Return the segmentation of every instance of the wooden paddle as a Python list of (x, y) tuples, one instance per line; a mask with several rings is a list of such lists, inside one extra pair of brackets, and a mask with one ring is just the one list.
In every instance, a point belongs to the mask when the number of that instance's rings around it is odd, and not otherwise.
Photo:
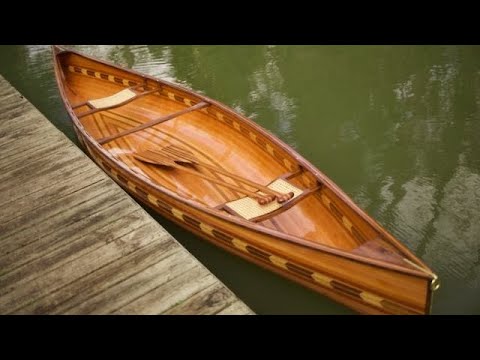
[(176, 162), (185, 162), (192, 163), (196, 165), (199, 165), (219, 173), (244, 183), (265, 193), (273, 196), (277, 198), (278, 203), (284, 203), (293, 197), (295, 193), (291, 192), (286, 194), (278, 192), (267, 187), (244, 178), (212, 165), (199, 161), (194, 154), (187, 150), (176, 146), (172, 145), (165, 147), (158, 150), (150, 149), (151, 152), (164, 154)]
[(171, 114), (166, 115), (156, 119), (152, 120), (140, 125), (113, 135), (108, 136), (101, 139), (97, 140), (99, 144), (103, 145), (116, 139), (139, 131), (159, 124), (177, 117), (193, 111), (201, 109), (210, 105), (210, 104), (205, 102), (201, 102), (197, 104), (187, 108), (181, 110)]
[[(211, 182), (216, 183), (220, 185), (249, 196), (255, 199), (260, 205), (264, 205), (276, 199), (272, 196), (264, 196), (228, 183), (223, 181), (201, 173), (178, 164), (173, 160), (171, 158), (159, 153), (148, 150), (146, 150), (139, 153), (132, 155), (137, 159), (141, 161), (163, 166), (170, 167), (182, 170), (193, 175), (203, 178)], [(183, 161), (184, 164), (189, 162)]]

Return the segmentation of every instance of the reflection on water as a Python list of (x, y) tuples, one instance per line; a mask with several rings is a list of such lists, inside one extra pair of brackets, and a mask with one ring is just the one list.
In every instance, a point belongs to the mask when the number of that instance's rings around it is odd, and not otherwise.
[[(480, 150), (478, 146), (480, 131), (480, 47), (469, 46), (137, 46), (110, 45), (106, 46), (71, 46), (85, 53), (194, 89), (223, 102), (249, 117), (290, 144), (341, 186), (350, 196), (435, 270), (442, 280), (442, 288), (435, 296), (434, 313), (480, 313), (480, 170)], [(349, 313), (347, 309), (213, 247), (157, 216), (162, 224), (254, 310), (261, 313)], [(73, 140), (74, 134), (60, 101), (53, 76), (50, 49), (46, 46), (0, 47), (0, 72)]]
[[(291, 146), (295, 147), (295, 139), (294, 132), (295, 126), (296, 108), (295, 103), (293, 98), (289, 98), (287, 93), (283, 90), (285, 86), (283, 77), (277, 62), (277, 57), (273, 52), (274, 46), (265, 48), (265, 56), (264, 65), (253, 73), (250, 77), (253, 89), (249, 92), (249, 103), (256, 107), (266, 108), (269, 112), (273, 112), (275, 121), (274, 125), (270, 130), (278, 134), (282, 134), (283, 140), (287, 141)], [(254, 121), (258, 114), (254, 113), (250, 116)]]

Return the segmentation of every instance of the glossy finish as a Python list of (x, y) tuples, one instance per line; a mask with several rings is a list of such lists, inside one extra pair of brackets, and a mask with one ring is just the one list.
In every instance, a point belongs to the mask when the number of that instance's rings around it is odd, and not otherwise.
[[(177, 86), (68, 51), (55, 49), (55, 69), (60, 90), (80, 141), (99, 165), (136, 198), (193, 232), (236, 254), (328, 296), (358, 311), (365, 313), (428, 313), (430, 308), (432, 284), (435, 278), (430, 269), (359, 208), (328, 178), (288, 146), (249, 120), (218, 102)], [(133, 154), (145, 148), (161, 148), (169, 145), (174, 145), (191, 151), (199, 161), (235, 174), (254, 182), (266, 185), (291, 173), (296, 173), (289, 180), (291, 184), (303, 190), (306, 196), (291, 206), (294, 200), (288, 202), (278, 211), (257, 222), (248, 221), (223, 210), (223, 204), (243, 196), (237, 192), (184, 171), (158, 166), (137, 160)], [(159, 90), (120, 106), (77, 118), (89, 108), (84, 107), (72, 108), (76, 104), (113, 95), (126, 88), (143, 84), (144, 91)], [(200, 110), (192, 111), (139, 131), (99, 144), (100, 140), (181, 111), (202, 102), (211, 104)], [(191, 169), (247, 189), (254, 190), (238, 181), (207, 168), (199, 166)]]

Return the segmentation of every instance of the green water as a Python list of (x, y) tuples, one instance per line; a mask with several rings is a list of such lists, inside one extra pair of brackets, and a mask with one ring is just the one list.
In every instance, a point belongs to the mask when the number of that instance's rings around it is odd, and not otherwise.
[[(470, 46), (119, 46), (71, 46), (85, 53), (184, 85), (223, 102), (254, 120), (296, 149), (331, 178), (363, 208), (435, 270), (441, 279), (442, 287), (434, 296), (433, 314), (480, 314), (480, 47)], [(164, 227), (258, 314), (350, 314), (350, 310), (323, 297), (222, 251), (158, 216), (154, 216)], [(53, 75), (50, 49), (46, 46), (1, 46), (0, 51), (0, 72), (72, 140), (76, 141), (69, 119), (60, 101)]]

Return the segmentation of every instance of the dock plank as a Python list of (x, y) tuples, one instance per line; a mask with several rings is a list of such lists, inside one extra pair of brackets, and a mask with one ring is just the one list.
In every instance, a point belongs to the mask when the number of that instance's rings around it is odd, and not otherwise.
[[(141, 298), (151, 290), (163, 284), (198, 265), (199, 264), (187, 254), (174, 249), (166, 256), (145, 269), (129, 277), (115, 286), (106, 290), (98, 296), (94, 296), (78, 306), (76, 309), (67, 311), (67, 313), (77, 314), (78, 312), (91, 314), (106, 313), (115, 313), (118, 308), (130, 303), (136, 299)], [(128, 296), (118, 296), (128, 291)], [(161, 272), (165, 276), (158, 276)], [(139, 313), (138, 311), (133, 313)]]
[[(97, 213), (101, 217), (93, 216), (80, 224), (76, 223), (68, 228), (62, 229), (61, 234), (53, 233), (27, 245), (16, 249), (0, 257), (0, 263), (3, 278), (0, 287), (0, 295), (5, 286), (20, 280), (25, 281), (32, 276), (38, 276), (49, 270), (50, 266), (59, 266), (72, 251), (78, 252), (93, 245), (100, 246), (104, 244), (98, 240), (102, 238), (106, 244), (128, 233), (135, 230), (144, 224), (144, 219), (139, 211), (132, 212), (120, 202), (115, 206), (104, 209), (103, 213)], [(107, 217), (112, 217), (121, 211), (122, 217), (109, 221), (102, 221)], [(128, 220), (128, 226), (121, 225)], [(103, 227), (97, 226), (99, 220)]]
[(198, 263), (194, 267), (165, 283), (159, 286), (132, 302), (119, 309), (114, 310), (112, 313), (124, 314), (135, 313), (161, 314), (167, 311), (172, 307), (185, 301), (199, 292), (213, 284), (217, 279), (203, 267)]
[(225, 309), (237, 300), (233, 294), (224, 287), (219, 284), (214, 284), (208, 287), (194, 295), (187, 300), (171, 308), (164, 313), (173, 315), (178, 314), (197, 314), (206, 315), (215, 314)]
[(153, 224), (148, 224), (135, 231), (130, 232), (106, 244), (97, 242), (85, 248), (81, 249), (71, 248), (66, 257), (62, 257), (58, 264), (52, 265), (47, 269), (43, 271), (41, 275), (34, 274), (32, 279), (28, 278), (25, 280), (21, 279), (8, 289), (9, 291), (0, 297), (0, 313), (5, 306), (11, 309), (14, 314), (16, 310), (43, 297), (41, 292), (51, 293), (69, 284), (77, 279), (90, 273), (102, 267), (103, 265), (119, 259), (123, 256), (154, 241), (160, 240), (152, 230)]
[(251, 311), (242, 301), (236, 300), (236, 301), (218, 313), (216, 314), (219, 315), (234, 315), (247, 314)]
[(99, 168), (0, 75), (0, 207), (0, 314), (213, 314), (228, 311), (240, 314), (254, 313), (188, 252), (122, 189)]
[[(59, 314), (73, 313), (78, 314), (83, 314), (88, 312), (89, 308), (93, 311), (101, 312), (99, 306), (103, 302), (108, 304), (109, 300), (104, 292), (111, 288), (115, 288), (119, 284), (132, 276), (157, 263), (166, 257), (172, 255), (174, 252), (179, 251), (174, 242), (170, 242), (158, 243), (156, 242), (123, 256), (117, 261), (112, 262), (93, 272), (85, 276), (80, 278), (57, 291), (49, 293), (43, 298), (38, 301), (23, 308), (21, 313), (29, 313), (40, 314), (44, 313)], [(112, 273), (118, 274), (115, 277), (111, 276)], [(120, 299), (125, 299), (121, 295)]]

